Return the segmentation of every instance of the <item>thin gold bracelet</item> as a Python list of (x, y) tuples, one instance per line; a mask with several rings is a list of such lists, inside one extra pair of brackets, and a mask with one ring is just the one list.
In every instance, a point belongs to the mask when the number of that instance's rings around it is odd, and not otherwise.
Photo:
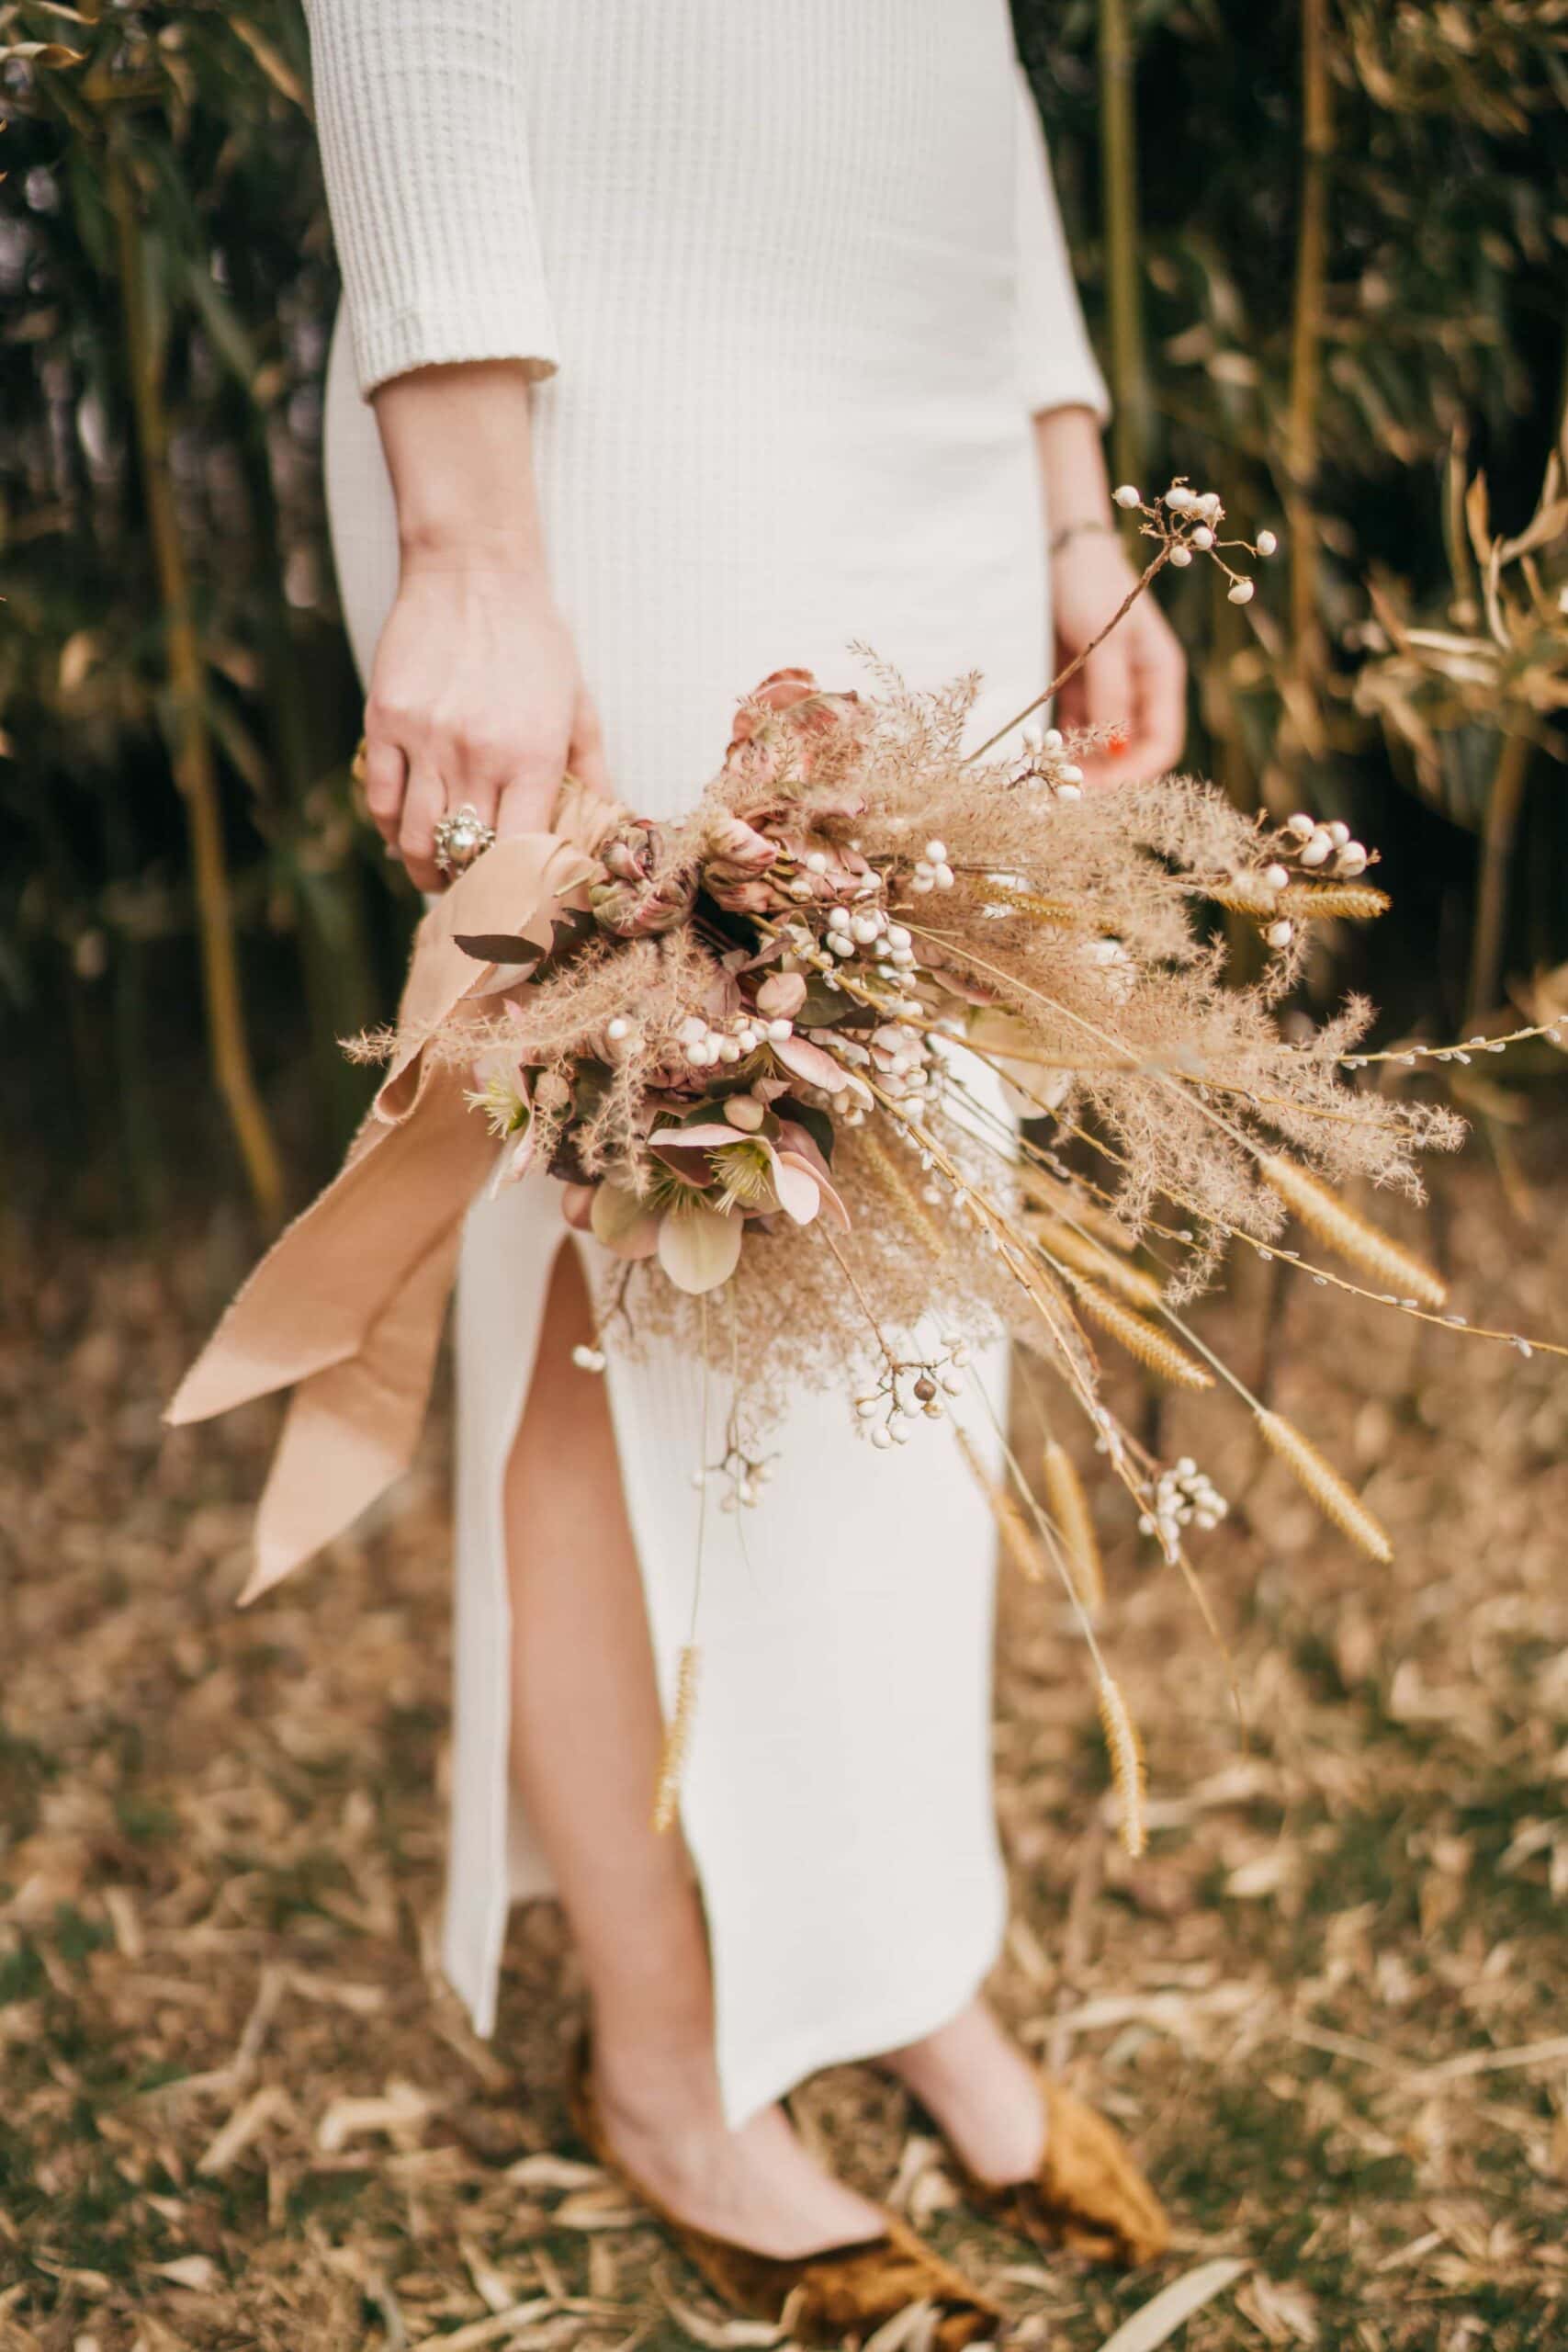
[(1107, 519), (1087, 517), (1069, 523), (1054, 534), (1048, 544), (1048, 556), (1053, 560), (1060, 554), (1077, 537), (1089, 535), (1117, 536), (1115, 526)]

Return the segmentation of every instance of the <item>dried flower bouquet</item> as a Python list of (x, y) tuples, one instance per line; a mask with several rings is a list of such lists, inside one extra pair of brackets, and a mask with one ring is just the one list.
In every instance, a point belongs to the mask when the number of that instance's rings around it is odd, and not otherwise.
[[(1178, 1386), (1229, 1385), (1255, 1415), (1261, 1434), (1332, 1522), (1375, 1560), (1390, 1556), (1382, 1529), (1306, 1437), (1251, 1396), (1182, 1317), (1232, 1240), (1272, 1253), (1292, 1215), (1398, 1309), (1448, 1321), (1438, 1274), (1347, 1205), (1333, 1187), (1360, 1178), (1418, 1197), (1417, 1154), (1459, 1141), (1457, 1118), (1353, 1082), (1371, 1009), (1356, 1001), (1317, 1030), (1285, 1035), (1276, 1019), (1317, 919), (1373, 916), (1389, 902), (1365, 877), (1374, 858), (1340, 826), (1245, 817), (1210, 786), (1178, 776), (1101, 795), (1085, 791), (1079, 743), (1050, 729), (1018, 741), (1019, 720), (973, 753), (963, 741), (978, 680), (919, 695), (872, 664), (872, 694), (829, 691), (802, 670), (778, 671), (741, 704), (723, 765), (689, 817), (657, 826), (604, 803), (575, 828), (586, 854), (545, 911), (521, 908), (514, 929), (465, 930), (459, 916), (476, 870), (443, 903), (472, 973), (433, 1019), (423, 1004), (353, 1050), (445, 1077), (494, 1135), (492, 1188), (542, 1167), (560, 1182), (565, 1219), (603, 1245), (597, 1345), (579, 1351), (584, 1370), (669, 1332), (727, 1379), (740, 1371), (720, 1461), (694, 1466), (726, 1508), (755, 1504), (766, 1481), (765, 1420), (796, 1385), (842, 1379), (872, 1446), (891, 1451), (967, 1385), (975, 1342), (1006, 1331), (1062, 1382), (1167, 1557), (1185, 1569), (1184, 1532), (1217, 1524), (1225, 1505), (1192, 1461), (1157, 1464), (1106, 1404), (1098, 1348), (1108, 1340)], [(1142, 1838), (1135, 1739), (1092, 1631), (1100, 1577), (1091, 1521), (1066, 1452), (1051, 1439), (1038, 1496), (997, 1425), (1006, 1487), (960, 1435), (1012, 1554), (1031, 1573), (1058, 1573), (1089, 1643), (1130, 1843)], [(1217, 560), (1245, 601), (1216, 500), (1178, 483), (1154, 503), (1120, 491), (1155, 546), (1136, 594), (1168, 563)], [(1230, 983), (1213, 906), (1255, 920), (1269, 955), (1260, 980)], [(689, 1655), (657, 1817), (670, 1819), (696, 1665)]]

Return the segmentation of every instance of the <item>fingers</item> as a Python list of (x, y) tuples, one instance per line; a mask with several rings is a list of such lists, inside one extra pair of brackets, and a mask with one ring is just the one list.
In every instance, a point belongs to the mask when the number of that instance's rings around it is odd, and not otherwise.
[(1133, 644), (1136, 763), (1129, 765), (1129, 773), (1143, 775), (1162, 775), (1179, 762), (1186, 740), (1186, 662), (1179, 641), (1156, 608), (1149, 607), (1148, 623)]
[(447, 791), (436, 768), (422, 756), (410, 763), (410, 780), (404, 797), (397, 845), (411, 879), (421, 891), (434, 892), (443, 887), (444, 878), (434, 864), (434, 825), (446, 810)]
[(1083, 763), (1090, 784), (1100, 788), (1164, 774), (1179, 761), (1186, 736), (1186, 664), (1179, 640), (1157, 609), (1146, 604), (1131, 614), (1114, 636), (1096, 651), (1057, 697), (1056, 724), (1110, 730), (1108, 741), (1098, 751), (1085, 753)]
[(399, 744), (388, 738), (367, 739), (364, 773), (366, 798), (370, 817), (389, 846), (396, 843), (400, 824), (408, 763)]
[(1100, 750), (1086, 754), (1084, 763), (1089, 782), (1097, 786), (1116, 780), (1122, 768), (1126, 747), (1133, 730), (1134, 696), (1131, 666), (1125, 646), (1112, 638), (1089, 657), (1080, 673), (1084, 681), (1084, 724), (1091, 729), (1108, 730), (1110, 739)]
[(515, 771), (500, 794), (494, 821), (498, 839), (508, 839), (526, 832), (548, 831), (568, 763), (564, 744), (558, 753), (547, 756), (532, 753)]
[(567, 767), (584, 787), (605, 797), (612, 797), (606, 759), (596, 709), (586, 691), (580, 691), (574, 716), (572, 736), (567, 757)]

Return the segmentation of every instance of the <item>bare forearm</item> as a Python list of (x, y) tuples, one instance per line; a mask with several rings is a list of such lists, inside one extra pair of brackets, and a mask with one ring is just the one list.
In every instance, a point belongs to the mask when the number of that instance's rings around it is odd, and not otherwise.
[(378, 643), (366, 709), (366, 786), (370, 813), (421, 888), (436, 888), (435, 828), (442, 816), (466, 802), (502, 836), (547, 825), (565, 770), (599, 790), (605, 783), (596, 721), (551, 587), (534, 475), (527, 376), (517, 363), (484, 362), (421, 369), (389, 379), (373, 398), (396, 503), (400, 560), (400, 588)]
[(1035, 416), (1034, 426), (1045, 505), (1053, 534), (1087, 522), (1111, 524), (1113, 515), (1098, 420), (1090, 409), (1079, 405), (1052, 409)]
[(393, 487), (403, 570), (492, 570), (545, 584), (546, 560), (533, 467), (528, 379), (522, 367), (511, 362), (483, 362), (420, 369), (389, 380), (376, 392), (373, 402)]

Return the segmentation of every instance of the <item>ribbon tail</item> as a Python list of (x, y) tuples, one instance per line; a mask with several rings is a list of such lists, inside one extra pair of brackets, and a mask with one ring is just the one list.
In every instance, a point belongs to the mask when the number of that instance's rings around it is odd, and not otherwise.
[(484, 1123), (465, 1105), (460, 1082), (443, 1070), (399, 1125), (369, 1123), (370, 1142), (355, 1149), (340, 1173), (276, 1241), (240, 1290), (170, 1402), (164, 1419), (176, 1425), (209, 1418), (240, 1403), (310, 1378), (355, 1356), (388, 1304), (480, 1184), (496, 1148)]
[(300, 1384), (291, 1400), (257, 1512), (254, 1566), (239, 1602), (252, 1602), (345, 1529), (410, 1466), (423, 1421), (462, 1231), (461, 1216), (450, 1222), (387, 1303), (354, 1357), (323, 1369)]

